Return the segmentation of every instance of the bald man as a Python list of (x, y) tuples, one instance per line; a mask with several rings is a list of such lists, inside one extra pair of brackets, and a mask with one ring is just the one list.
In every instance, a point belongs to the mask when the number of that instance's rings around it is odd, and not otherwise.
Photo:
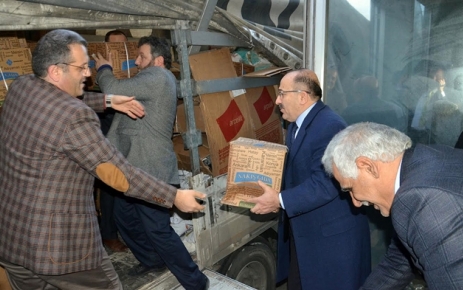
[(277, 283), (288, 278), (288, 289), (335, 290), (356, 290), (362, 285), (370, 271), (370, 238), (367, 217), (352, 206), (349, 196), (340, 192), (337, 182), (325, 173), (321, 160), (326, 147), (334, 135), (346, 127), (345, 121), (321, 101), (322, 92), (318, 78), (312, 70), (303, 69), (290, 72), (284, 76), (280, 84), (276, 103), (280, 108), (283, 118), (290, 123), (286, 140), (289, 151), (284, 169), (283, 190), (279, 193), (262, 183), (264, 194), (248, 201), (256, 203), (251, 211), (258, 214), (263, 214), (280, 211), (278, 235), (278, 252)]

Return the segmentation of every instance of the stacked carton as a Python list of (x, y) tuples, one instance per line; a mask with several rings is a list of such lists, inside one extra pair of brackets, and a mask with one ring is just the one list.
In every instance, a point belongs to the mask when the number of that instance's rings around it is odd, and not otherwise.
[[(213, 176), (227, 173), (228, 169), (230, 142), (240, 137), (263, 140), (281, 144), (283, 140), (283, 134), (278, 112), (275, 108), (276, 91), (273, 86), (244, 90), (228, 91), (201, 95), (194, 103), (195, 119), (197, 128), (206, 134), (211, 170)], [(244, 66), (233, 64), (229, 50), (225, 49), (206, 51), (190, 56), (189, 60), (193, 78), (197, 81), (237, 77), (237, 72), (243, 71)], [(175, 129), (179, 132), (186, 132), (184, 107), (180, 106), (177, 111), (177, 124)], [(188, 151), (183, 150), (182, 152), (177, 152), (179, 159), (189, 158)], [(246, 71), (252, 71), (250, 67), (246, 67)], [(180, 137), (174, 142), (182, 142)], [(191, 168), (179, 167), (182, 169), (191, 170)], [(204, 150), (200, 147), (200, 151), (204, 154)]]
[(13, 37), (6, 37), (4, 38), (0, 38), (0, 107), (1, 107), (6, 96), (9, 86), (18, 76), (32, 73), (31, 57), (31, 53), (24, 39), (20, 39)]
[(94, 61), (91, 56), (100, 53), (104, 58), (109, 59), (109, 54), (111, 54), (112, 65), (113, 67), (113, 72), (116, 78), (120, 79), (133, 77), (138, 72), (135, 63), (138, 53), (138, 49), (137, 42), (122, 42), (104, 43), (101, 42), (97, 43), (88, 43), (88, 53), (90, 57), (89, 67), (91, 68), (91, 76), (87, 83), (87, 89), (96, 89), (96, 76), (97, 72)]

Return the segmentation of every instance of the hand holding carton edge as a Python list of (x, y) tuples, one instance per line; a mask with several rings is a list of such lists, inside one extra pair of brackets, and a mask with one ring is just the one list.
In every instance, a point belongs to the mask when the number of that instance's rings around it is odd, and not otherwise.
[(278, 192), (281, 187), (282, 175), (284, 167), (285, 157), (288, 149), (285, 145), (241, 137), (236, 140), (230, 142), (230, 149), (228, 169), (227, 189), (225, 195), (222, 199), (222, 204), (248, 208), (252, 208), (254, 204), (247, 201), (251, 198), (260, 196), (265, 192), (257, 182), (259, 180), (266, 184)]

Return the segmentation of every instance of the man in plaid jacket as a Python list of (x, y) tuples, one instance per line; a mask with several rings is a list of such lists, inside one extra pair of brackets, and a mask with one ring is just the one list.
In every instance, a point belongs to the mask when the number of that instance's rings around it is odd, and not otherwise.
[(32, 56), (33, 75), (20, 76), (11, 86), (0, 117), (0, 263), (6, 269), (12, 289), (122, 289), (120, 281), (102, 245), (93, 198), (93, 181), (95, 177), (128, 196), (166, 207), (175, 206), (184, 212), (198, 212), (204, 208), (196, 202), (195, 198), (205, 198), (204, 194), (191, 190), (178, 190), (130, 164), (102, 134), (98, 118), (95, 112), (104, 110), (105, 104), (134, 118), (144, 116), (144, 108), (132, 98), (116, 95), (110, 96), (94, 93), (84, 93), (83, 88), (86, 77), (90, 76), (86, 42), (79, 34), (66, 30), (55, 30), (46, 34), (39, 42)]

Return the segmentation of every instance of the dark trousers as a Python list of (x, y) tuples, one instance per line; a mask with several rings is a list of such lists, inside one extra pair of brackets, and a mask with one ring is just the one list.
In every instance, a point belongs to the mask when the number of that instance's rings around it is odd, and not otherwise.
[(117, 196), (115, 199), (115, 218), (118, 229), (123, 239), (134, 255), (144, 266), (151, 267), (160, 267), (166, 265), (173, 274), (185, 289), (201, 289), (205, 286), (206, 278), (193, 260), (179, 237), (170, 225), (170, 214), (168, 209), (126, 196), (122, 197)]
[(100, 207), (101, 215), (99, 221), (100, 230), (102, 238), (103, 239), (111, 240), (118, 239), (116, 222), (114, 216), (114, 203), (115, 199), (113, 190), (106, 185), (101, 182), (98, 183), (100, 194)]
[(43, 275), (37, 274), (19, 265), (13, 264), (0, 258), (0, 264), (5, 268), (12, 290), (49, 290), (70, 289), (77, 290), (98, 289), (119, 290), (123, 289), (122, 285), (116, 272), (106, 252), (103, 252), (103, 257), (101, 265), (95, 269), (59, 275)]
[(298, 262), (297, 256), (294, 239), (293, 233), (291, 228), (289, 225), (290, 241), (290, 264), (288, 277), (287, 288), (291, 290), (298, 290), (302, 289), (301, 280)]

